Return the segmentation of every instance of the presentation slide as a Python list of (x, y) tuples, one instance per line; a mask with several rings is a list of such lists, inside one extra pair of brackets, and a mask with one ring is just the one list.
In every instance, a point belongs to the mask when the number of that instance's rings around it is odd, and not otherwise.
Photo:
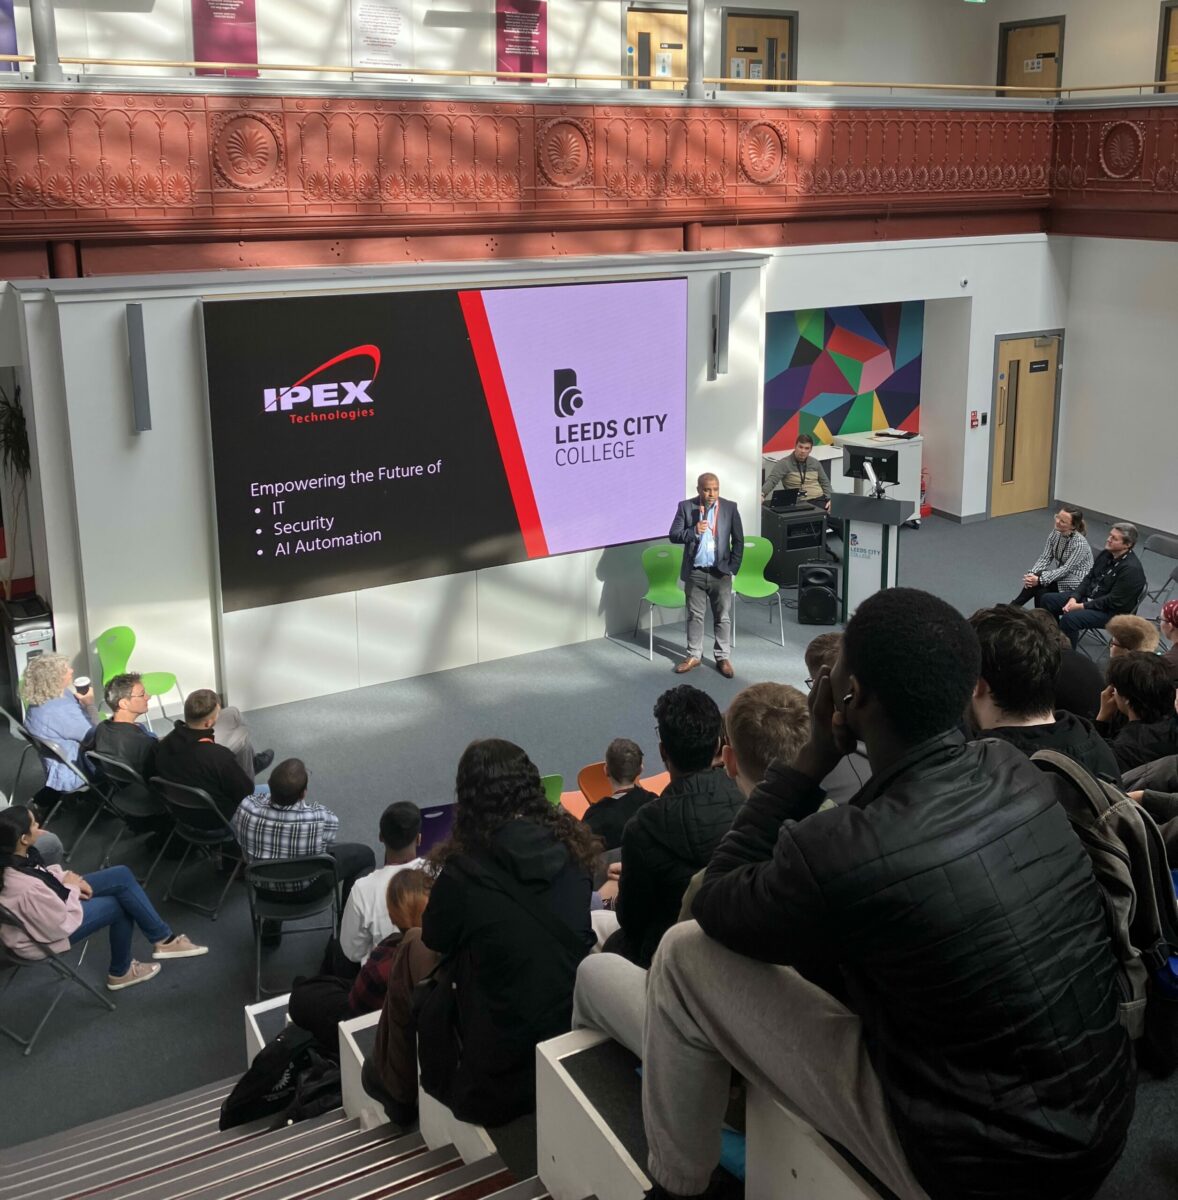
[(684, 487), (687, 284), (682, 279), (544, 287), (403, 292), (204, 302), (203, 315), (223, 611), (228, 612), (665, 536)]

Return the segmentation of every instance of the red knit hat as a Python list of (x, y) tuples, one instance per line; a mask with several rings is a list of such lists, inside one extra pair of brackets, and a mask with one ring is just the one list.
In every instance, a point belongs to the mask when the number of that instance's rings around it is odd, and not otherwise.
[(1162, 619), (1172, 626), (1178, 626), (1178, 599), (1168, 601), (1162, 606), (1161, 615)]

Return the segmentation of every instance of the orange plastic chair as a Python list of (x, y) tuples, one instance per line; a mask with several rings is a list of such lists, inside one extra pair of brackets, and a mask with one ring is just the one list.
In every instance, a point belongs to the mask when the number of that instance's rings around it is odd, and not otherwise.
[(602, 761), (586, 765), (578, 772), (577, 783), (579, 788), (590, 806), (611, 795), (612, 790), (606, 771), (605, 762)]

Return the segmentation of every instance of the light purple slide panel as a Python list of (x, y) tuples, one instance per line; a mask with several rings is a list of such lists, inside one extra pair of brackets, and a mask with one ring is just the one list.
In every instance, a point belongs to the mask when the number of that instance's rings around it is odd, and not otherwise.
[(685, 440), (687, 280), (667, 280), (483, 290), (483, 299), (550, 553), (556, 554), (666, 536), (683, 489)]

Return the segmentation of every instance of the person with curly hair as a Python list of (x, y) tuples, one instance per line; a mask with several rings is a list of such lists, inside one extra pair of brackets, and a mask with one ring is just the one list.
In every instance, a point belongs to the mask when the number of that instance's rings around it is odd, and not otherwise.
[[(47, 654), (30, 659), (21, 683), (21, 695), (26, 708), (25, 726), (37, 737), (57, 743), (70, 762), (77, 762), (81, 742), (99, 721), (92, 685), (80, 692), (71, 688), (74, 672), (69, 660), (58, 654)], [(45, 758), (46, 786), (36, 799), (39, 806), (52, 805), (58, 795), (78, 791), (83, 785), (68, 767), (53, 759)]]
[(600, 844), (583, 824), (545, 798), (538, 770), (520, 746), (495, 738), (471, 742), (459, 761), (456, 782), (456, 813), (452, 837), (429, 856), (438, 875), (422, 920), (422, 943), (447, 959), (437, 974), (438, 984), (418, 1010), (418, 1031), (421, 1086), (462, 1120), (495, 1127), (535, 1109), (535, 1045), (569, 1030), (576, 968), (595, 942), (589, 914), (593, 867)]

